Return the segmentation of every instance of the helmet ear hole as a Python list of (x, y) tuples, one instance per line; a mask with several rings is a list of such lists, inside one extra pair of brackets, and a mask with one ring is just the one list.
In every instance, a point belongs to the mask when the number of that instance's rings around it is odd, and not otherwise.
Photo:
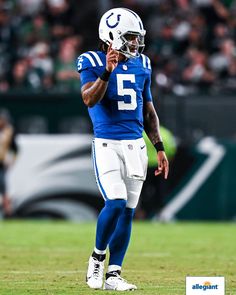
[(110, 30), (109, 35), (110, 39), (113, 40), (114, 38), (112, 32)]

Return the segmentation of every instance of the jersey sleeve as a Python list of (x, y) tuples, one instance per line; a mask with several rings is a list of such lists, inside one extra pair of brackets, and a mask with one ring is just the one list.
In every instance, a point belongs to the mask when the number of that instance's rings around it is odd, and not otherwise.
[(152, 101), (151, 85), (151, 75), (148, 75), (145, 82), (144, 86), (143, 97), (145, 101)]
[(151, 86), (151, 74), (152, 72), (150, 59), (145, 55), (143, 54), (141, 54), (142, 61), (142, 65), (145, 71), (146, 78), (145, 81), (143, 93), (143, 97), (145, 101), (152, 101)]
[(97, 80), (98, 77), (96, 73), (93, 69), (86, 69), (80, 72), (81, 87), (82, 86), (89, 82), (93, 82)]
[(90, 82), (96, 81), (96, 80), (98, 77), (98, 68), (101, 68), (103, 65), (103, 63), (101, 59), (97, 53), (92, 51), (90, 51), (80, 55), (77, 60), (77, 70), (80, 74), (81, 84), (82, 86), (87, 83)]

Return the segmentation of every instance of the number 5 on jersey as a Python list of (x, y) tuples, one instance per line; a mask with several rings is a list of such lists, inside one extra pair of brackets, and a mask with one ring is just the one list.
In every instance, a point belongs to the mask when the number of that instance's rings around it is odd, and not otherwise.
[(137, 108), (137, 104), (136, 93), (134, 89), (130, 88), (124, 88), (124, 81), (128, 81), (132, 83), (135, 83), (135, 75), (133, 74), (117, 74), (117, 87), (118, 95), (121, 96), (130, 96), (131, 100), (131, 101), (127, 103), (128, 102), (122, 101), (118, 101), (118, 110), (134, 110)]

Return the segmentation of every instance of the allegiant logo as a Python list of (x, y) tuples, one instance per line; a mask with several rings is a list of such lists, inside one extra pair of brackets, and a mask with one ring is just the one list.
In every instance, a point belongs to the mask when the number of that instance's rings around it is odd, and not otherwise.
[(204, 291), (209, 290), (211, 289), (212, 291), (213, 289), (216, 290), (218, 289), (218, 285), (216, 284), (217, 285), (213, 285), (208, 281), (207, 281), (203, 283), (203, 285), (200, 284), (196, 284), (192, 285), (192, 289), (200, 289)]

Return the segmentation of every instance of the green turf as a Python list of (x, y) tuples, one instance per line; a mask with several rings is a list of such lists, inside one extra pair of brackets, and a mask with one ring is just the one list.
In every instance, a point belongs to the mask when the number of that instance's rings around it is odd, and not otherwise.
[[(236, 224), (224, 223), (187, 223), (165, 224), (135, 222), (132, 239), (124, 264), (123, 277), (138, 285), (138, 289), (134, 294), (161, 295), (185, 295), (185, 275), (198, 276), (225, 276), (227, 284), (226, 289), (226, 295), (236, 295)], [(62, 294), (95, 295), (107, 293), (111, 295), (118, 293), (113, 291), (100, 291), (90, 290), (84, 282), (88, 257), (93, 247), (95, 224), (82, 224), (58, 222), (33, 222), (14, 221), (0, 223), (0, 295), (12, 294), (17, 295), (37, 294), (58, 295)]]

